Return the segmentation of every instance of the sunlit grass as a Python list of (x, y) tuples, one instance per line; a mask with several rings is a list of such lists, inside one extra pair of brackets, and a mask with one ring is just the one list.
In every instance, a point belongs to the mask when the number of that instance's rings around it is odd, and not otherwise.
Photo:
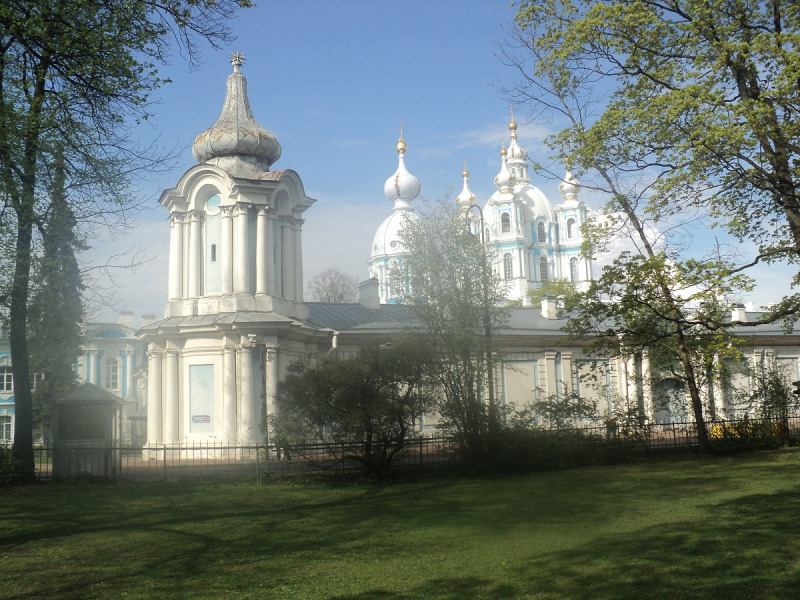
[(0, 491), (0, 595), (6, 598), (63, 597), (455, 598), (580, 597), (586, 598), (797, 597), (800, 584), (800, 451), (787, 451), (725, 458), (693, 458), (488, 479), (429, 479), (403, 483), (332, 486), (288, 481), (269, 484), (48, 485)]

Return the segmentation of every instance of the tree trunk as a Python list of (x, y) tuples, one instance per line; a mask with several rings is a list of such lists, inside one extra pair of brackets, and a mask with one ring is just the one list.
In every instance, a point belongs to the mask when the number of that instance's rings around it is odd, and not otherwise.
[(18, 479), (23, 482), (35, 480), (33, 447), (32, 406), (32, 397), (29, 381), (28, 349), (27, 338), (27, 319), (32, 233), (32, 223), (24, 212), (18, 215), (18, 225), (15, 258), (16, 263), (11, 295), (10, 316), (10, 344), (14, 390), (15, 412), (15, 427), (12, 454)]

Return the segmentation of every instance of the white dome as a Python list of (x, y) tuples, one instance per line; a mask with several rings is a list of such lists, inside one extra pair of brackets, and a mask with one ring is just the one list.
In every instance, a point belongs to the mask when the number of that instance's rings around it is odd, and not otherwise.
[(563, 182), (559, 185), (559, 189), (564, 196), (567, 202), (576, 200), (580, 185), (578, 181), (574, 177), (570, 170), (567, 170)]
[(395, 210), (382, 222), (374, 236), (371, 257), (373, 259), (386, 256), (397, 256), (406, 254), (400, 241), (400, 233), (403, 229), (407, 221), (415, 220), (419, 218), (416, 214), (409, 210)]
[(403, 206), (408, 207), (410, 202), (419, 195), (421, 187), (419, 180), (408, 171), (405, 165), (404, 156), (404, 151), (398, 154), (399, 160), (398, 168), (394, 175), (388, 178), (384, 186), (384, 194), (390, 200), (395, 202), (396, 208)]
[[(541, 215), (545, 217), (548, 221), (556, 221), (555, 213), (550, 202), (543, 192), (535, 186), (528, 184), (518, 185), (514, 190), (514, 195), (522, 199), (530, 212), (532, 220)], [(528, 215), (526, 210), (526, 220), (528, 220)]]

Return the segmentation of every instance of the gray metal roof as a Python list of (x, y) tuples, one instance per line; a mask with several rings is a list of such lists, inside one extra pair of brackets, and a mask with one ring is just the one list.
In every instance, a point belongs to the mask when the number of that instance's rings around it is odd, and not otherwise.
[(408, 306), (393, 304), (383, 304), (376, 310), (371, 310), (359, 303), (338, 304), (311, 302), (307, 304), (309, 311), (309, 324), (341, 331), (363, 328), (365, 326), (376, 326), (391, 329), (396, 328), (397, 325), (410, 323), (412, 318)]

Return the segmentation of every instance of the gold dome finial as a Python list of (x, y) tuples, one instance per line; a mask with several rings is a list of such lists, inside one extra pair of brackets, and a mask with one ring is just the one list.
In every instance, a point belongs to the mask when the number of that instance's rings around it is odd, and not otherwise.
[(464, 167), (462, 173), (462, 177), (467, 178), (469, 175), (469, 173), (466, 167), (466, 159), (464, 159)]
[(515, 132), (517, 129), (517, 125), (514, 119), (513, 105), (510, 105), (510, 112), (511, 118), (508, 127), (510, 131)]
[(406, 144), (403, 137), (403, 124), (401, 120), (400, 129), (400, 136), (396, 148), (398, 153), (405, 153), (407, 148)]
[(505, 157), (507, 153), (505, 146), (504, 140), (505, 138), (503, 136), (502, 141), (502, 147), (500, 152), (500, 156)]

